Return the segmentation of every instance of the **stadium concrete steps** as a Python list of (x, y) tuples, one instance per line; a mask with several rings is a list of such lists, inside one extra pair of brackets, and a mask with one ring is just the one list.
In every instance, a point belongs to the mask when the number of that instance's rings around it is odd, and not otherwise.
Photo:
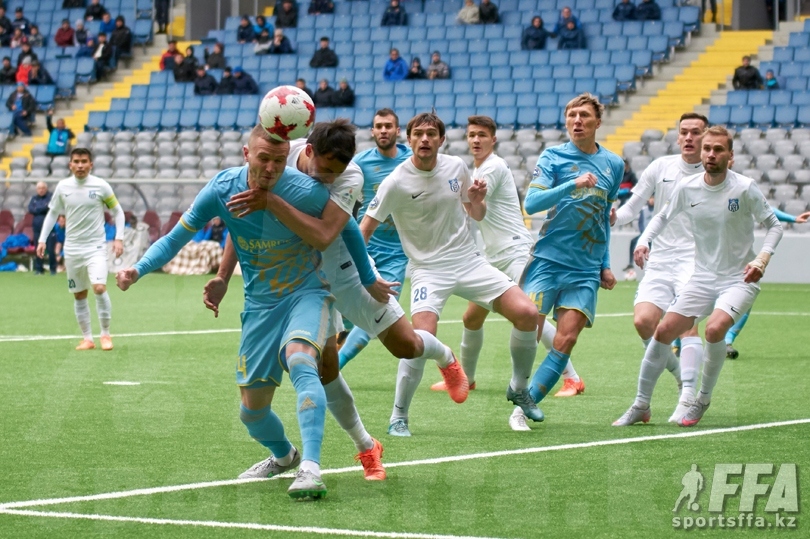
[(727, 31), (718, 35), (714, 42), (705, 48), (701, 54), (684, 69), (673, 77), (666, 77), (670, 81), (645, 103), (640, 106), (621, 126), (604, 139), (604, 146), (620, 155), (625, 142), (639, 141), (645, 129), (659, 129), (665, 132), (674, 126), (674, 122), (684, 111), (693, 111), (709, 100), (712, 91), (724, 84), (739, 64), (742, 55), (753, 54), (773, 36), (772, 31)]
[[(67, 126), (77, 134), (83, 131), (91, 111), (108, 111), (113, 98), (130, 96), (132, 86), (136, 84), (149, 84), (151, 73), (159, 70), (160, 57), (167, 47), (166, 35), (159, 35), (154, 38), (154, 44), (146, 49), (146, 54), (140, 54), (132, 61), (129, 69), (118, 69), (109, 81), (90, 85), (77, 85), (76, 98), (68, 103), (70, 110), (55, 113), (55, 117), (64, 117)], [(32, 137), (17, 137), (6, 145), (6, 152), (0, 164), (0, 169), (8, 174), (11, 160), (16, 157), (26, 157), (30, 159), (32, 148), (38, 144), (46, 144), (50, 134), (43, 126), (45, 113), (37, 113), (37, 124)], [(186, 46), (200, 43), (196, 42), (178, 42), (178, 48), (184, 51)]]

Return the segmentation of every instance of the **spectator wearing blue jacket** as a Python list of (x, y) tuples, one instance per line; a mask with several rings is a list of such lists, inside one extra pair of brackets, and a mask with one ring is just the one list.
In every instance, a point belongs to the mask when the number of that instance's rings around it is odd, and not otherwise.
[(254, 79), (247, 73), (243, 70), (241, 66), (237, 66), (233, 68), (234, 90), (234, 95), (247, 95), (258, 94), (258, 86)]
[(257, 37), (261, 34), (262, 30), (266, 29), (269, 35), (274, 35), (274, 28), (273, 24), (267, 21), (263, 15), (259, 15), (256, 17), (256, 21), (253, 27), (254, 33)]
[(539, 16), (532, 17), (532, 22), (530, 26), (524, 30), (521, 39), (521, 49), (526, 50), (541, 50), (546, 48), (546, 41), (550, 34), (544, 27), (542, 18)]
[(256, 40), (257, 36), (248, 16), (244, 15), (241, 19), (240, 23), (236, 30), (237, 34), (237, 42), (241, 44), (250, 43)]
[(612, 16), (613, 19), (620, 22), (630, 20), (635, 20), (635, 6), (628, 0), (621, 0), (621, 2), (615, 6)]
[(115, 22), (112, 18), (109, 12), (103, 14), (101, 23), (99, 33), (103, 32), (109, 36), (116, 28)]
[[(38, 239), (41, 232), (45, 218), (49, 210), (48, 206), (52, 198), (52, 194), (48, 189), (46, 182), (38, 182), (36, 186), (36, 193), (29, 202), (28, 209), (28, 213), (31, 213), (33, 217), (32, 222), (34, 237)], [(34, 265), (34, 272), (37, 274), (43, 274), (43, 260), (40, 258), (35, 258)], [(51, 263), (51, 273), (56, 273), (56, 261), (54, 256)]]
[(566, 27), (559, 32), (558, 49), (581, 49), (585, 48), (585, 39), (583, 31), (575, 25), (574, 21), (569, 20)]
[(391, 0), (390, 5), (383, 14), (381, 22), (381, 26), (407, 26), (408, 22), (407, 14), (404, 9), (400, 4), (399, 0)]
[(408, 66), (405, 60), (400, 57), (398, 49), (392, 48), (390, 52), (390, 56), (384, 67), (384, 80), (389, 81), (399, 81), (405, 79), (408, 73)]
[(17, 7), (15, 10), (15, 17), (11, 24), (14, 29), (20, 29), (25, 35), (29, 35), (31, 31), (31, 22), (24, 16), (22, 7)]
[(54, 109), (49, 109), (46, 116), (46, 125), (49, 132), (49, 138), (46, 152), (48, 156), (66, 155), (70, 147), (70, 142), (75, 136), (71, 129), (67, 128), (64, 119), (58, 118), (55, 127), (52, 122), (52, 117), (54, 113)]
[(644, 0), (636, 7), (635, 14), (636, 20), (642, 21), (651, 20), (661, 20), (661, 10), (655, 0)]
[(579, 29), (580, 25), (578, 19), (572, 13), (571, 8), (566, 6), (561, 10), (561, 14), (560, 18), (557, 22), (552, 32), (552, 37), (555, 37), (559, 35), (561, 31), (565, 30), (568, 24), (568, 22), (573, 21), (575, 28)]
[(309, 5), (308, 14), (312, 15), (329, 14), (334, 13), (334, 3), (330, 0), (312, 0)]

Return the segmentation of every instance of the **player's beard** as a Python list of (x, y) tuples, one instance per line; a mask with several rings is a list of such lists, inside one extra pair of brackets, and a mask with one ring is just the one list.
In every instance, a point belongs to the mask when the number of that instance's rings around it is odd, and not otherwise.
[(397, 138), (393, 137), (388, 139), (388, 141), (385, 145), (381, 144), (380, 140), (376, 138), (375, 137), (375, 142), (379, 149), (383, 151), (387, 151), (394, 147), (396, 144), (396, 139)]

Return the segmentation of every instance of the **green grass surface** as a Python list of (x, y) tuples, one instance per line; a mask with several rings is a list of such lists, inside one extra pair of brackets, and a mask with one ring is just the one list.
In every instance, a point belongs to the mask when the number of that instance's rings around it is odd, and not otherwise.
[[(203, 333), (207, 330), (238, 329), (242, 295), (236, 280), (217, 320), (202, 306), (201, 289), (208, 277), (149, 276), (125, 294), (112, 287), (114, 352), (74, 352), (79, 336), (63, 274), (55, 277), (11, 274), (1, 275), (0, 375), (0, 503), (74, 496), (232, 479), (267, 453), (248, 436), (238, 417), (238, 394), (233, 379), (239, 332)], [(679, 537), (688, 532), (672, 529), (673, 506), (681, 490), (681, 479), (694, 462), (703, 472), (709, 487), (715, 463), (796, 463), (799, 468), (799, 493), (808, 492), (810, 424), (765, 429), (487, 457), (460, 461), (391, 467), (386, 482), (365, 482), (360, 471), (324, 475), (329, 497), (316, 503), (295, 503), (285, 494), (289, 479), (27, 508), (31, 510), (158, 519), (243, 523), (413, 534), (514, 538), (555, 537)], [(663, 375), (655, 392), (651, 425), (619, 429), (610, 425), (633, 401), (642, 350), (629, 315), (636, 283), (621, 283), (616, 290), (600, 294), (598, 313), (603, 315), (580, 339), (572, 359), (587, 385), (586, 394), (570, 399), (547, 398), (541, 405), (547, 419), (527, 433), (513, 433), (506, 424), (511, 408), (503, 396), (510, 374), (508, 324), (495, 320), (488, 323), (477, 378), (478, 388), (462, 406), (428, 387), (441, 376), (430, 363), (411, 410), (412, 439), (391, 438), (385, 434), (392, 404), (397, 362), (376, 341), (344, 370), (367, 429), (385, 444), (385, 463), (404, 463), (426, 459), (690, 432), (665, 423), (677, 400), (676, 386), (668, 372)], [(742, 357), (725, 365), (710, 409), (695, 432), (810, 417), (808, 330), (810, 286), (765, 284), (748, 326), (737, 342)], [(0, 514), (0, 537), (321, 537), (325, 535), (288, 530), (254, 530)], [(326, 470), (355, 465), (353, 444), (328, 416), (322, 466)], [(291, 384), (286, 379), (273, 404), (294, 444), (300, 443)], [(454, 298), (445, 311), (438, 337), (458, 351), (464, 302)], [(701, 493), (701, 512), (677, 514), (708, 517), (709, 490)], [(76, 336), (64, 339), (11, 341), (10, 336)], [(740, 530), (703, 530), (697, 535), (720, 536)], [(739, 496), (730, 498), (726, 514), (736, 515)], [(801, 511), (795, 536), (808, 536)], [(767, 496), (758, 501), (756, 515), (772, 517), (763, 512)], [(109, 381), (141, 382), (135, 386), (104, 385)], [(119, 336), (170, 331), (179, 334)], [(779, 531), (744, 530), (758, 536)]]

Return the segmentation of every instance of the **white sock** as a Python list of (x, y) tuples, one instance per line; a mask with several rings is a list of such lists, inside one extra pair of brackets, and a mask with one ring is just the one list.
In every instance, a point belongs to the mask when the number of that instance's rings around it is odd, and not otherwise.
[(650, 342), (652, 341), (652, 336), (651, 338), (643, 339), (643, 338), (641, 339), (645, 350), (649, 347)]
[(426, 360), (421, 358), (415, 359), (400, 359), (397, 376), (395, 395), (395, 402), (391, 417), (391, 421), (398, 419), (408, 419), (408, 411), (415, 392), (423, 376)]
[(338, 378), (324, 386), (328, 408), (339, 425), (350, 436), (359, 452), (367, 451), (373, 447), (373, 440), (365, 428), (360, 418), (350, 389), (340, 373)]
[(703, 369), (698, 400), (705, 404), (710, 402), (712, 391), (715, 386), (726, 357), (726, 345), (724, 339), (716, 343), (711, 343), (707, 342), (704, 348), (704, 360)]
[(672, 351), (670, 346), (670, 353), (667, 359), (666, 369), (671, 372), (676, 379), (681, 380), (681, 373), (680, 360)]
[(556, 334), (556, 327), (546, 320), (544, 320), (544, 324), (541, 332), (540, 341), (548, 352), (553, 348), (553, 341)]
[(87, 298), (79, 300), (74, 298), (74, 312), (84, 339), (87, 340), (93, 340), (90, 317), (90, 310)]
[(445, 368), (454, 361), (452, 353), (448, 347), (446, 346), (433, 335), (427, 331), (416, 329), (415, 332), (423, 341), (423, 354), (417, 359), (424, 360), (430, 359), (435, 360), (440, 368)]
[(703, 357), (703, 351), (702, 340), (698, 337), (687, 337), (681, 339), (681, 354), (680, 358), (681, 366), (681, 377), (683, 385), (681, 396), (681, 400), (687, 401), (695, 398), (699, 370), (701, 366)]
[(97, 312), (101, 328), (101, 336), (110, 336), (109, 330), (111, 317), (111, 302), (108, 293), (105, 291), (104, 293), (95, 295)]
[(638, 390), (635, 405), (642, 408), (648, 408), (653, 391), (658, 379), (667, 365), (668, 355), (672, 353), (669, 343), (661, 343), (653, 338), (645, 353), (644, 359), (642, 361), (638, 382)]
[(299, 469), (311, 472), (320, 477), (320, 468), (319, 464), (311, 460), (305, 460), (301, 462)]
[(512, 378), (510, 384), (513, 389), (519, 391), (528, 388), (529, 379), (532, 375), (532, 369), (536, 354), (537, 346), (537, 339), (536, 341), (537, 330), (527, 331), (523, 331), (513, 328), (511, 332), (510, 341), (510, 350), (512, 361)]
[(477, 330), (463, 329), (462, 338), (460, 348), (460, 360), (464, 371), (468, 379), (469, 384), (473, 384), (475, 377), (476, 369), (483, 343), (484, 331), (483, 327)]
[(283, 457), (279, 458), (275, 458), (275, 460), (279, 465), (283, 466), (287, 466), (292, 462), (295, 449), (294, 447), (291, 447), (287, 455)]
[(572, 379), (576, 382), (580, 382), (580, 378), (577, 373), (570, 358), (569, 359), (565, 368), (563, 371), (562, 376), (564, 380), (568, 379)]

